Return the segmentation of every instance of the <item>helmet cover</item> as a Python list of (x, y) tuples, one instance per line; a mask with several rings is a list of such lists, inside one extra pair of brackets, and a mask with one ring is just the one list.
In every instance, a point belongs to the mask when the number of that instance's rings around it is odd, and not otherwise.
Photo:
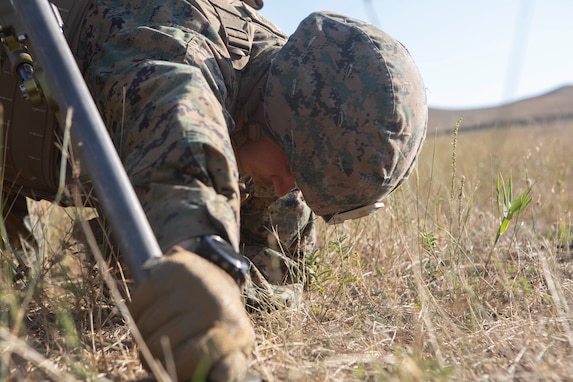
[(427, 111), (425, 88), (417, 66), (404, 46), (386, 33), (364, 22), (330, 12), (315, 12), (304, 19), (272, 61), (264, 93), (265, 115), (272, 134), (288, 157), (290, 168), (307, 203), (320, 216), (332, 215), (374, 204), (398, 187), (409, 174), (420, 150), (426, 133)]

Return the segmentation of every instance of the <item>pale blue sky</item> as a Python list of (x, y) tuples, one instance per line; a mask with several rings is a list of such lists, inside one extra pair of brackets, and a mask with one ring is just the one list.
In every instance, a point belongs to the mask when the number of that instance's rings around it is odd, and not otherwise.
[(419, 66), (427, 85), (429, 106), (449, 108), (467, 108), (498, 105), (508, 101), (540, 94), (566, 84), (573, 85), (573, 0), (483, 0), (479, 1), (459, 0), (266, 0), (261, 13), (290, 35), (301, 20), (314, 10), (330, 10), (367, 21), (379, 27), (399, 40), (407, 47)]

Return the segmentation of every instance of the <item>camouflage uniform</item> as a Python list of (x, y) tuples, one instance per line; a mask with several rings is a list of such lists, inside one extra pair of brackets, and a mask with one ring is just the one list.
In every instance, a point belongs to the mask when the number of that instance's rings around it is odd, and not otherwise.
[[(276, 283), (285, 282), (284, 274), (299, 253), (314, 247), (314, 212), (332, 222), (363, 216), (379, 207), (381, 199), (396, 188), (410, 172), (425, 135), (427, 112), (424, 88), (418, 71), (405, 48), (385, 33), (363, 22), (328, 12), (310, 14), (289, 39), (245, 4), (236, 0), (93, 0), (73, 47), (88, 84), (163, 251), (193, 236), (220, 235), (254, 259), (270, 259), (286, 267), (266, 269), (266, 276)], [(191, 252), (175, 250), (158, 260), (133, 295), (130, 310), (155, 359), (165, 359), (163, 337), (169, 339), (178, 378), (187, 379), (204, 371), (214, 380), (243, 380), (255, 336), (239, 295), (239, 288), (224, 271)], [(235, 120), (249, 133), (257, 129), (278, 145), (299, 188), (277, 199), (248, 179), (240, 180), (232, 142), (238, 142), (234, 129)], [(263, 103), (267, 130), (258, 125), (260, 113), (253, 119), (251, 106)], [(262, 5), (261, 0), (248, 0), (251, 4)]]
[[(279, 199), (253, 188), (248, 180), (239, 191), (239, 175), (230, 136), (235, 124), (234, 119), (257, 83), (268, 71), (271, 60), (286, 41), (286, 36), (272, 24), (242, 2), (233, 0), (96, 0), (88, 9), (75, 52), (87, 82), (162, 249), (166, 249), (187, 238), (218, 233), (236, 248), (254, 258), (271, 250), (295, 254), (314, 245), (314, 216), (297, 189)], [(239, 231), (240, 219), (243, 229)]]

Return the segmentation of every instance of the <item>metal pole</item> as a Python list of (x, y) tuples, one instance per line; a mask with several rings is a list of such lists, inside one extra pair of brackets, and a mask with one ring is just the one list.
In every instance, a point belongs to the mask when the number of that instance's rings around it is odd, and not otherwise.
[(160, 257), (162, 253), (120, 159), (66, 41), (58, 26), (49, 2), (45, 0), (13, 0), (13, 4), (33, 45), (33, 53), (45, 74), (45, 80), (49, 88), (49, 93), (58, 105), (60, 112), (64, 113), (68, 110), (73, 110), (71, 129), (71, 135), (78, 150), (82, 165), (86, 166), (106, 216), (110, 221), (114, 236), (117, 240), (120, 248), (125, 257), (136, 284), (140, 283), (146, 277), (142, 265), (150, 258)]

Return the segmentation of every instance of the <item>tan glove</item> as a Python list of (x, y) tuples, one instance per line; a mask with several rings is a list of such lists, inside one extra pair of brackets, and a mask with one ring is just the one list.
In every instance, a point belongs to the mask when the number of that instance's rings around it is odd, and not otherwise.
[(174, 252), (161, 258), (158, 264), (150, 270), (150, 275), (134, 292), (130, 310), (153, 356), (165, 364), (165, 359), (160, 338), (167, 336), (172, 349), (173, 359), (179, 380), (189, 380), (195, 376), (201, 380), (222, 381), (242, 381), (246, 375), (248, 364), (248, 355), (254, 342), (254, 332), (241, 299), (239, 288), (229, 275), (215, 265), (193, 253), (177, 248)]

